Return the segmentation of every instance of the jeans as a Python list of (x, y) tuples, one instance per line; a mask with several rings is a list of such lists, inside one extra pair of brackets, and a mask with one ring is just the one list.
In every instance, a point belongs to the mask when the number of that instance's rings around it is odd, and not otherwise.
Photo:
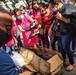
[(62, 48), (61, 45), (61, 37), (57, 36), (53, 35), (55, 36), (52, 35), (50, 38), (51, 40), (51, 44), (52, 50), (55, 50), (56, 52), (56, 47), (55, 44), (57, 40), (58, 42), (58, 51), (60, 52)]
[(69, 62), (70, 64), (74, 64), (74, 61), (73, 54), (70, 48), (70, 44), (72, 39), (72, 36), (68, 34), (67, 35), (63, 35), (61, 38), (62, 42), (62, 46), (63, 48), (61, 52), (64, 60), (66, 59), (66, 53), (68, 57), (69, 58)]
[(72, 41), (72, 50), (75, 50), (76, 39), (75, 36), (73, 36)]

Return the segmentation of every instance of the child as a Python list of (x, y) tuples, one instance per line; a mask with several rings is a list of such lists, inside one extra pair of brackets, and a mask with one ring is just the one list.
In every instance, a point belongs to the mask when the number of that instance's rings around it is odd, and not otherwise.
[(30, 16), (26, 14), (26, 11), (24, 16), (23, 14), (22, 14), (20, 10), (19, 10), (14, 13), (17, 15), (15, 15), (17, 19), (16, 22), (16, 23), (18, 26), (20, 31), (22, 32), (24, 44), (27, 46), (34, 46), (36, 49), (38, 42), (38, 36), (37, 35), (30, 39), (29, 40), (30, 35), (34, 32), (35, 29), (31, 29), (30, 31), (26, 31), (28, 27), (29, 28), (31, 25), (32, 23), (33, 25), (34, 21)]

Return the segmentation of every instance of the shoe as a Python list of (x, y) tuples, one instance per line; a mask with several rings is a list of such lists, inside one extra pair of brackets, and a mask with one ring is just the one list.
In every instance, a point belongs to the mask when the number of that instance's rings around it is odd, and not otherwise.
[(75, 64), (71, 65), (71, 63), (66, 69), (66, 71), (71, 71), (75, 68)]
[(35, 28), (38, 23), (39, 22), (34, 21), (36, 22), (32, 22), (34, 23), (29, 27), (25, 30), (28, 31), (29, 31)]
[(34, 37), (35, 35), (39, 34), (39, 31), (35, 31), (34, 34), (33, 32), (29, 38), (30, 39)]
[(24, 31), (28, 31), (32, 30), (30, 26), (29, 28), (28, 28)]

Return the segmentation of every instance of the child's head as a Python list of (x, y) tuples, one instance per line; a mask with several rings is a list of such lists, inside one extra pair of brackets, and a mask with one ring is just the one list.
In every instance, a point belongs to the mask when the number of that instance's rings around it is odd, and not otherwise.
[(61, 0), (53, 0), (54, 6), (55, 7), (59, 9), (61, 9), (63, 5), (63, 1)]
[(18, 21), (19, 20), (23, 20), (24, 16), (20, 10), (18, 9), (14, 9), (14, 14)]
[(35, 11), (39, 11), (39, 6), (37, 1), (33, 1), (33, 8)]
[(26, 10), (26, 6), (25, 8), (22, 4), (19, 8), (19, 10), (23, 13), (21, 14), (25, 14)]

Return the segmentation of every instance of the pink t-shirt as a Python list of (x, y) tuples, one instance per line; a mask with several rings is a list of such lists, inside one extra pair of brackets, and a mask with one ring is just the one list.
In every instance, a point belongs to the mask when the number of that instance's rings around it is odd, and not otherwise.
[[(33, 46), (37, 44), (38, 44), (38, 36), (37, 35), (35, 36), (31, 39), (29, 39), (30, 35), (32, 34), (34, 30), (33, 30), (26, 32), (22, 32), (23, 36), (24, 44), (27, 46)], [(20, 21), (15, 22), (22, 27), (22, 28), (26, 30), (27, 28), (31, 26), (30, 18), (31, 18), (29, 15), (25, 14), (24, 19), (22, 22)]]
[(36, 19), (39, 24), (40, 22), (40, 12), (38, 11), (33, 11), (33, 15), (35, 19)]
[(33, 11), (33, 14), (34, 18), (38, 23), (39, 24), (35, 27), (39, 27), (37, 26), (41, 23), (40, 18), (40, 12), (38, 11)]

